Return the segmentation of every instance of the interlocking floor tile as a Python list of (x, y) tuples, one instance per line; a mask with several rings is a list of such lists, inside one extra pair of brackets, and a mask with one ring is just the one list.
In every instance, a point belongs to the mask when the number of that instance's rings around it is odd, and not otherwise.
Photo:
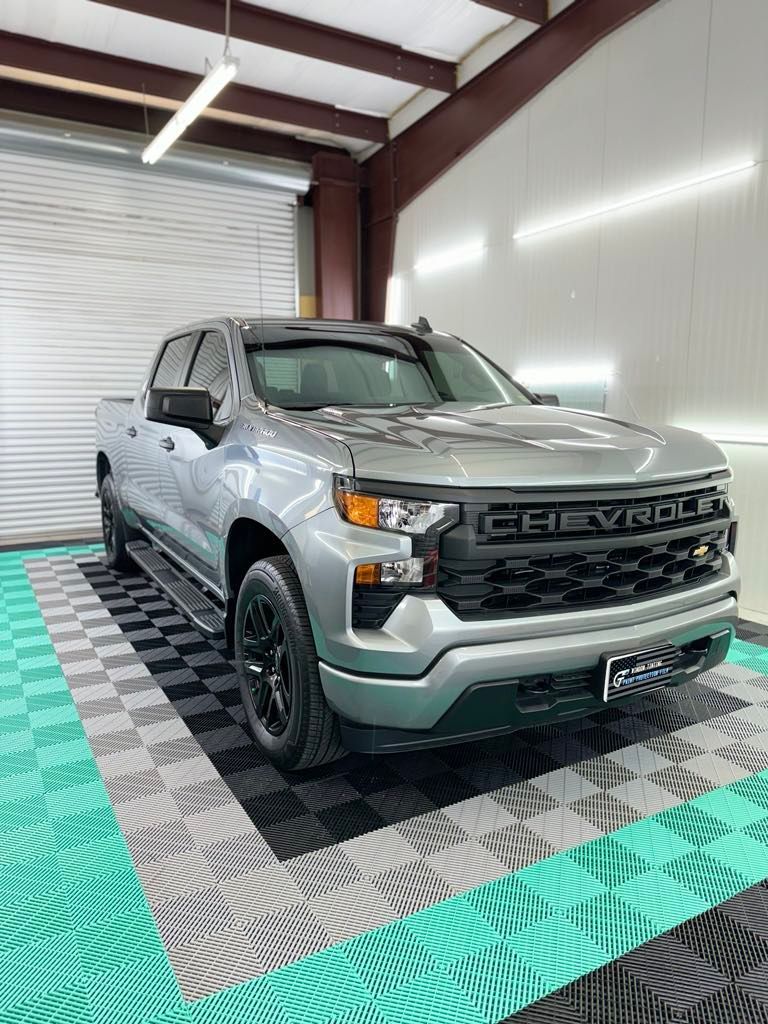
[(506, 1024), (600, 1024), (607, 1020), (631, 1020), (677, 1024), (737, 1024), (768, 1021), (768, 882), (749, 888), (721, 904), (626, 952), (618, 958), (506, 1018)]
[[(669, 924), (678, 925), (749, 884), (768, 857), (765, 835), (768, 801), (761, 773), (768, 764), (768, 702), (761, 672), (768, 661), (750, 640), (734, 644), (734, 662), (678, 691), (650, 694), (627, 708), (609, 708), (582, 721), (529, 730), (494, 742), (378, 759), (356, 756), (301, 776), (284, 775), (261, 760), (245, 734), (235, 675), (225, 650), (200, 638), (143, 577), (114, 576), (86, 551), (29, 559), (26, 570), (41, 599), (13, 602), (13, 591), (30, 587), (21, 565), (3, 597), (20, 610), (10, 656), (0, 662), (0, 756), (22, 757), (17, 776), (30, 777), (24, 810), (7, 813), (15, 855), (28, 848), (42, 866), (9, 877), (15, 893), (31, 895), (40, 876), (51, 885), (102, 885), (113, 876), (126, 879), (126, 841), (155, 916), (117, 907), (106, 960), (84, 934), (81, 945), (103, 984), (84, 990), (89, 1020), (215, 1021), (226, 1011), (251, 1021), (474, 1021), (489, 1023), (647, 941)], [(716, 1014), (757, 1006), (762, 960), (750, 956), (749, 982), (734, 995), (722, 963), (708, 961), (700, 944), (684, 961), (726, 978), (687, 1009)], [(69, 981), (46, 973), (49, 1006), (58, 1006)], [(415, 937), (408, 954), (399, 954), (395, 929), (405, 924)], [(133, 964), (157, 981), (138, 997)], [(116, 811), (88, 763), (89, 744)], [(31, 1013), (28, 991), (19, 991), (13, 1005)], [(46, 776), (23, 754), (47, 757)], [(332, 1006), (310, 997), (334, 991)], [(174, 975), (191, 1005), (180, 1003)], [(644, 994), (647, 1005), (660, 1006), (661, 997)], [(125, 893), (140, 894), (137, 877)], [(48, 634), (60, 645), (57, 662)], [(67, 704), (66, 682), (77, 705)]]

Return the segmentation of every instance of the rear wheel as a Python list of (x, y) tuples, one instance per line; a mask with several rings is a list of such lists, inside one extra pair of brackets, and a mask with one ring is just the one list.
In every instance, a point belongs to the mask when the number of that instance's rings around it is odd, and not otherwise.
[(319, 678), (318, 661), (301, 587), (289, 556), (272, 556), (254, 564), (245, 577), (238, 596), (235, 618), (235, 654), (244, 709), (255, 742), (272, 762), (284, 769), (300, 770), (332, 761), (344, 755), (337, 719), (326, 703)]
[(108, 566), (117, 571), (125, 571), (134, 566), (126, 548), (126, 543), (130, 539), (129, 532), (122, 514), (111, 474), (107, 474), (102, 481), (100, 492), (102, 526), (105, 550), (105, 561)]

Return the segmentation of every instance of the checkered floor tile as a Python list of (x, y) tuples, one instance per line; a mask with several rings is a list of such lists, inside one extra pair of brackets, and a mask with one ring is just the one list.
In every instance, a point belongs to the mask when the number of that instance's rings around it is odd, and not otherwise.
[[(55, 649), (162, 940), (184, 996), (192, 1000), (258, 976), (443, 901), (758, 772), (768, 766), (768, 679), (750, 663), (728, 664), (680, 690), (651, 694), (626, 709), (611, 708), (582, 721), (533, 729), (493, 742), (373, 759), (354, 754), (339, 763), (301, 775), (282, 774), (262, 759), (245, 734), (235, 675), (225, 650), (199, 636), (143, 576), (113, 576), (96, 557), (33, 558), (25, 564)], [(748, 625), (750, 643), (760, 645), (761, 631)]]
[(506, 1024), (603, 1024), (607, 1021), (638, 1021), (663, 1024), (737, 1024), (768, 1021), (768, 880), (743, 891), (705, 913), (691, 919), (507, 1018)]

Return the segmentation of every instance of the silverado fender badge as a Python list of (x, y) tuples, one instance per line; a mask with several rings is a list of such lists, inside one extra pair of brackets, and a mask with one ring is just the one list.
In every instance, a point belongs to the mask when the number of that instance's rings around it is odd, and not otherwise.
[(273, 438), (277, 436), (277, 430), (269, 429), (262, 427), (256, 427), (252, 424), (245, 422), (241, 424), (241, 425), (244, 430), (257, 433), (262, 436)]

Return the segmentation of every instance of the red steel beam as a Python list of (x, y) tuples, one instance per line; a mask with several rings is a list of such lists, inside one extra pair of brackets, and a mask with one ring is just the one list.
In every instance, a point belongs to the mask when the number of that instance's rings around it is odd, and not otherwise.
[[(76, 47), (48, 42), (37, 38), (0, 31), (0, 51), (2, 63), (11, 67), (154, 96), (179, 101), (185, 100), (199, 83), (201, 76), (158, 65), (131, 60)], [(211, 104), (212, 109), (230, 112), (367, 140), (373, 143), (385, 142), (388, 137), (386, 118), (340, 110), (330, 105), (232, 83)]]
[(548, 20), (548, 0), (474, 0), (474, 2), (498, 11), (504, 14), (543, 25)]
[[(455, 89), (456, 65), (450, 62), (411, 52), (392, 44), (250, 4), (241, 0), (233, 0), (231, 8), (231, 34), (234, 38), (292, 52), (449, 93)], [(95, 0), (109, 6), (220, 34), (224, 31), (224, 0)]]
[(312, 206), (313, 210), (317, 316), (335, 319), (356, 319), (359, 314), (359, 167), (353, 159), (345, 154), (317, 153), (313, 159)]
[[(5, 79), (0, 81), (0, 109), (45, 116), (107, 128), (129, 131), (145, 135), (144, 111), (141, 105)], [(317, 152), (334, 152), (294, 138), (289, 135), (199, 117), (184, 133), (185, 141), (227, 149), (278, 157), (309, 163)], [(149, 135), (157, 134), (167, 119), (167, 112), (149, 109), (147, 113)]]
[[(383, 319), (387, 278), (391, 272), (391, 245), (397, 213), (591, 48), (617, 28), (655, 4), (658, 0), (576, 0), (560, 13), (377, 152), (364, 164), (368, 177), (366, 228), (376, 241), (374, 248), (367, 244), (364, 255), (364, 315), (369, 319)], [(390, 255), (388, 264), (383, 258), (388, 246)]]

